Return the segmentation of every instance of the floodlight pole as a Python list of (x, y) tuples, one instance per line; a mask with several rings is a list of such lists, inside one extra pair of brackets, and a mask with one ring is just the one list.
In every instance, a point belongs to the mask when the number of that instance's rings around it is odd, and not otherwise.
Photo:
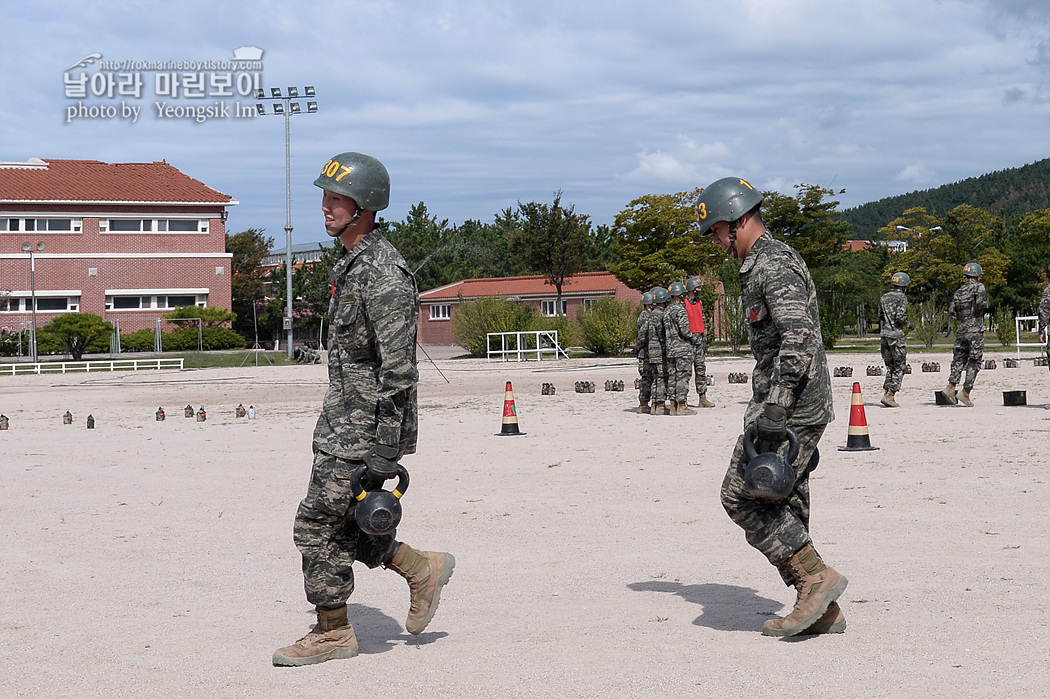
[[(288, 87), (288, 95), (282, 95), (279, 88), (270, 88), (271, 96), (267, 97), (263, 89), (256, 89), (256, 98), (260, 100), (278, 100), (280, 105), (274, 103), (274, 114), (283, 113), (285, 125), (286, 211), (286, 311), (283, 323), (286, 331), (287, 356), (293, 360), (293, 309), (292, 286), (293, 267), (292, 244), (291, 192), (290, 183), (290, 115), (295, 114), (302, 114), (299, 103), (290, 101), (299, 98), (297, 87)], [(318, 104), (314, 101), (309, 101), (307, 113), (316, 113)], [(307, 98), (313, 98), (315, 95), (313, 86), (307, 86), (304, 91)], [(260, 102), (256, 107), (259, 115), (266, 115), (265, 106)]]

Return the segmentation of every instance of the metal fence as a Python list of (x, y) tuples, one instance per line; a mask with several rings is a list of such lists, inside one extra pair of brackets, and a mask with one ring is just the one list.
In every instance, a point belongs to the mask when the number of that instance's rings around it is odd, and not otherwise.
[(0, 364), (0, 375), (49, 374), (64, 374), (69, 373), (156, 370), (182, 370), (184, 366), (184, 358), (168, 358), (113, 360), (100, 360), (73, 362), (21, 363)]

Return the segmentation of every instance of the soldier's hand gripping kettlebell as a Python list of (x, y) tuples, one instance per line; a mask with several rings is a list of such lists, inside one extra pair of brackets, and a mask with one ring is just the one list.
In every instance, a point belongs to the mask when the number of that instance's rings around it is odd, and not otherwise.
[(407, 470), (401, 465), (396, 465), (397, 485), (393, 491), (387, 491), (378, 488), (367, 492), (362, 484), (363, 477), (373, 478), (366, 464), (354, 470), (351, 476), (351, 492), (357, 502), (355, 509), (355, 520), (362, 531), (373, 536), (382, 536), (392, 533), (400, 522), (402, 515), (400, 500), (409, 487), (409, 476)]
[(744, 471), (744, 482), (748, 493), (755, 499), (770, 502), (778, 502), (788, 497), (794, 489), (796, 476), (793, 464), (799, 453), (799, 438), (793, 429), (785, 427), (784, 432), (789, 444), (787, 459), (772, 451), (766, 451), (759, 453), (755, 446), (754, 435), (757, 426), (750, 426), (745, 432), (743, 438), (743, 447), (748, 461)]

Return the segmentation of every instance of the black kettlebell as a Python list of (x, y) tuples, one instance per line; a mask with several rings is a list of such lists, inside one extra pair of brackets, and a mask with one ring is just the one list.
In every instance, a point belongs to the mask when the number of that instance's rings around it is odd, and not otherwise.
[(361, 480), (368, 471), (368, 467), (363, 465), (354, 470), (351, 476), (351, 491), (357, 502), (355, 514), (356, 521), (361, 530), (370, 535), (381, 536), (389, 534), (395, 530), (402, 518), (402, 508), (399, 500), (407, 490), (409, 483), (409, 474), (403, 466), (397, 465), (398, 484), (392, 492), (381, 489), (369, 492), (364, 490)]
[(787, 460), (773, 452), (757, 453), (753, 439), (754, 425), (745, 430), (743, 438), (743, 447), (748, 461), (744, 473), (745, 487), (752, 498), (768, 502), (777, 502), (789, 497), (794, 487), (796, 474), (792, 465), (798, 455), (799, 446), (797, 433), (789, 427), (785, 430), (789, 445)]

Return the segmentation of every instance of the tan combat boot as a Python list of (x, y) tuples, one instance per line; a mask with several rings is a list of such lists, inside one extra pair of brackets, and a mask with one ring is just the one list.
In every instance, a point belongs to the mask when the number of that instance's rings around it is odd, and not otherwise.
[(895, 408), (900, 406), (895, 400), (895, 391), (886, 390), (884, 395), (880, 403), (886, 407)]
[(708, 400), (705, 393), (701, 394), (700, 393), (698, 407), (702, 408), (706, 408), (715, 407), (715, 404)]
[(696, 411), (689, 407), (686, 401), (682, 401), (677, 403), (678, 408), (675, 414), (680, 415), (695, 415)]
[(973, 407), (974, 404), (970, 396), (971, 389), (967, 388), (963, 388), (963, 389), (958, 395), (958, 400), (968, 407)]
[(654, 406), (652, 413), (656, 415), (671, 415), (670, 408), (666, 402), (661, 402)]
[(413, 635), (421, 633), (432, 619), (438, 607), (442, 587), (449, 581), (455, 566), (455, 559), (450, 553), (417, 551), (402, 542), (388, 567), (396, 572), (408, 581), (411, 597), (410, 608), (406, 622), (406, 629)]
[(640, 401), (639, 406), (637, 412), (640, 414), (651, 414), (651, 408), (649, 403)]
[(956, 384), (952, 383), (948, 383), (946, 387), (943, 391), (944, 394), (952, 404), (958, 404), (958, 399), (956, 393)]
[(823, 617), (832, 603), (843, 593), (849, 581), (832, 568), (825, 565), (811, 544), (806, 545), (783, 564), (789, 568), (794, 576), (797, 598), (794, 608), (786, 617), (765, 621), (762, 633), (768, 636), (792, 636), (801, 633)]
[(844, 633), (846, 626), (846, 620), (843, 612), (837, 602), (832, 602), (826, 613), (811, 626), (797, 635), (809, 635), (839, 633)]
[(305, 636), (293, 644), (275, 651), (272, 660), (273, 666), (300, 666), (314, 664), (334, 659), (344, 659), (356, 656), (360, 652), (353, 628), (347, 620), (347, 609), (345, 604), (340, 607), (329, 610), (317, 607), (317, 625)]

